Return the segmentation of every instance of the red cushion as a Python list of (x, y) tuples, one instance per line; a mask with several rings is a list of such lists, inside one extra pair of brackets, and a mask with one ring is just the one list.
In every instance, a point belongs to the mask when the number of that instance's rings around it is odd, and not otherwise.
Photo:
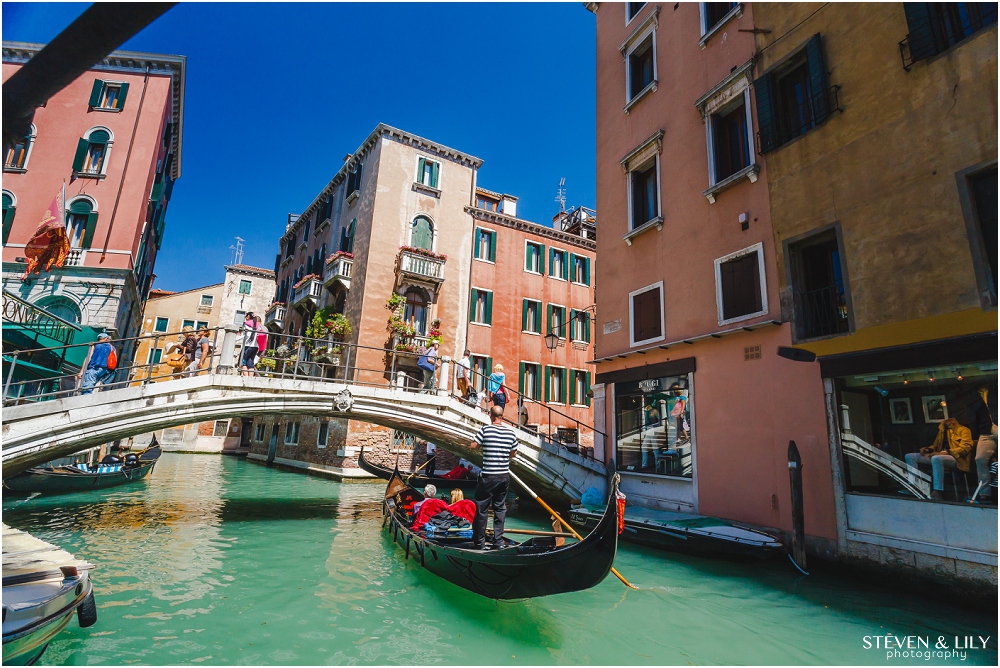
[(443, 500), (435, 498), (431, 498), (423, 501), (417, 511), (412, 528), (416, 531), (421, 530), (429, 519), (449, 506)]
[(476, 504), (471, 500), (467, 499), (463, 499), (447, 507), (447, 509), (454, 515), (465, 519), (472, 523), (474, 522), (476, 511)]

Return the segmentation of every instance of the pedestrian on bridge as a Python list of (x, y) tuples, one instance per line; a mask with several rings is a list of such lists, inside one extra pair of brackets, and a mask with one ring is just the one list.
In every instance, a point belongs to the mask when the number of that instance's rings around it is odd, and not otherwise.
[(256, 375), (255, 368), (255, 360), (259, 352), (258, 343), (257, 321), (254, 312), (248, 312), (243, 324), (242, 341), (241, 368), (241, 375), (248, 376), (252, 376)]
[(504, 369), (501, 363), (496, 363), (493, 368), (493, 373), (489, 376), (488, 383), (488, 391), (493, 403), (494, 407), (499, 407), (502, 415), (508, 399), (506, 388), (504, 387), (505, 377)]
[(438, 364), (438, 356), (439, 342), (434, 341), (423, 351), (418, 360), (418, 367), (423, 371), (423, 386), (421, 392), (432, 393), (436, 392), (436, 368)]
[(509, 487), (510, 460), (516, 456), (517, 448), (517, 437), (514, 431), (503, 424), (503, 408), (495, 405), (489, 410), (491, 424), (483, 426), (477, 433), (474, 441), (469, 445), (473, 449), (482, 448), (483, 456), (482, 475), (479, 477), (474, 497), (477, 508), (473, 532), (473, 541), (476, 549), (485, 549), (485, 536), (488, 510), (492, 507), (494, 513), (493, 528), (493, 546), (495, 550), (504, 546), (503, 535), (506, 510), (506, 498)]
[(78, 376), (83, 378), (82, 395), (90, 395), (98, 384), (107, 383), (113, 379), (115, 370), (117, 366), (117, 353), (114, 347), (110, 342), (111, 338), (107, 332), (103, 331), (98, 336), (98, 340), (91, 348)]

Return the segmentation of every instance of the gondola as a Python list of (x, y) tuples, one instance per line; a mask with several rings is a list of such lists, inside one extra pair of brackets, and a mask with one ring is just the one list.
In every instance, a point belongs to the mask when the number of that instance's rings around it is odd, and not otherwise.
[(36, 493), (51, 494), (84, 491), (111, 487), (136, 482), (146, 477), (153, 469), (163, 451), (154, 439), (150, 446), (137, 455), (120, 460), (116, 457), (107, 457), (101, 463), (92, 465), (82, 464), (53, 467), (36, 467), (2, 481), (4, 488), (19, 493)]
[[(471, 494), (475, 491), (477, 483), (476, 479), (450, 479), (436, 476), (424, 475), (419, 472), (411, 476), (405, 472), (401, 474), (402, 478), (415, 487), (422, 489), (428, 484), (432, 484), (442, 491), (449, 491), (453, 489), (461, 489), (467, 498), (472, 498)], [(363, 448), (359, 455), (359, 466), (364, 470), (381, 479), (390, 480), (394, 470), (366, 460)]]
[(407, 511), (415, 502), (424, 499), (422, 494), (404, 482), (397, 470), (392, 473), (385, 492), (383, 525), (408, 559), (412, 558), (432, 573), (462, 588), (491, 599), (525, 599), (588, 589), (600, 583), (609, 573), (616, 554), (618, 534), (617, 475), (611, 483), (608, 504), (601, 520), (593, 531), (581, 540), (557, 547), (554, 536), (536, 536), (520, 544), (504, 537), (504, 547), (475, 550), (469, 538), (427, 536), (424, 532), (412, 530)]

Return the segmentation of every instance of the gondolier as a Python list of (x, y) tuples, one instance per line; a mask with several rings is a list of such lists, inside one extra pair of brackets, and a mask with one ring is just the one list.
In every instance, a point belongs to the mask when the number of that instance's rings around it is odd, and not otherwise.
[(479, 479), (474, 498), (477, 508), (473, 534), (473, 543), (477, 549), (485, 549), (485, 536), (488, 510), (491, 506), (494, 512), (493, 531), (493, 548), (500, 549), (504, 545), (503, 534), (506, 511), (506, 498), (509, 487), (509, 461), (516, 456), (517, 437), (514, 431), (504, 426), (502, 420), (503, 408), (496, 405), (490, 409), (491, 424), (481, 428), (470, 447), (474, 449), (482, 447), (483, 453), (483, 461), (482, 474)]

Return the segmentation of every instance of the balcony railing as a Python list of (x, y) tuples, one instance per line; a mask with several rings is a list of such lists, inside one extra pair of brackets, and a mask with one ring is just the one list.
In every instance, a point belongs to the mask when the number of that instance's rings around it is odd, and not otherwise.
[(317, 278), (313, 278), (294, 290), (291, 302), (292, 307), (303, 305), (310, 301), (315, 305), (322, 291), (323, 285), (321, 281)]
[(906, 16), (910, 31), (904, 39), (898, 43), (904, 70), (908, 71), (916, 62), (936, 55), (945, 51), (959, 42), (988, 26), (997, 23), (998, 13), (996, 3), (936, 3), (925, 5), (921, 16)]
[(843, 110), (839, 105), (839, 85), (833, 85), (815, 94), (796, 105), (774, 105), (772, 122), (760, 124), (758, 133), (759, 151), (762, 154), (777, 148), (821, 124), (835, 112)]
[(444, 270), (445, 260), (437, 258), (432, 258), (405, 250), (400, 252), (399, 271), (403, 274), (418, 278), (435, 283), (441, 283), (444, 279)]
[(64, 267), (83, 266), (85, 262), (86, 250), (79, 248), (71, 248), (64, 263)]
[(797, 293), (797, 315), (799, 336), (806, 339), (832, 335), (849, 331), (849, 325), (847, 309), (846, 296), (842, 285), (832, 285), (820, 289)]
[(340, 257), (325, 266), (324, 284), (330, 286), (336, 281), (341, 282), (345, 288), (350, 289), (351, 279), (353, 268), (353, 260), (345, 257)]
[(286, 308), (283, 304), (272, 304), (265, 313), (264, 323), (266, 327), (279, 330), (283, 329), (283, 322), (285, 318)]

